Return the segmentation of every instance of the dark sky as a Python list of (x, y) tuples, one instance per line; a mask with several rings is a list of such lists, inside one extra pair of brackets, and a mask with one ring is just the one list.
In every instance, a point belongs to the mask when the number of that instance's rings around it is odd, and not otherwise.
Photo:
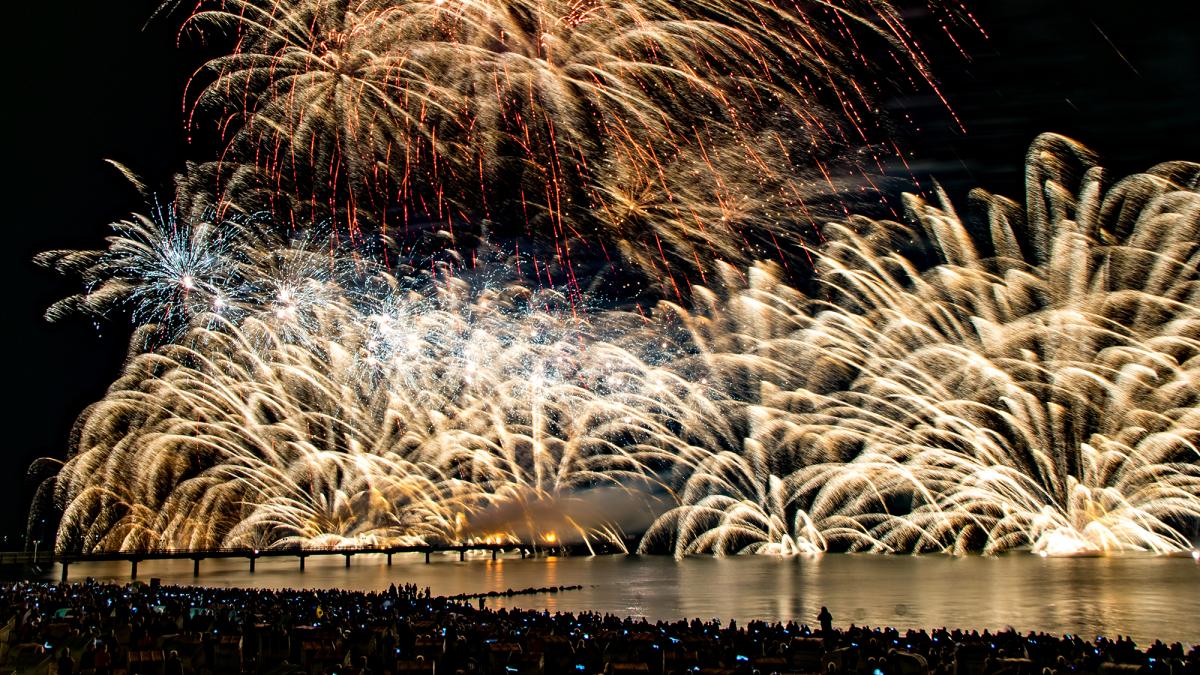
[[(99, 247), (108, 223), (142, 207), (135, 192), (102, 160), (117, 159), (160, 187), (188, 156), (181, 137), (181, 105), (183, 82), (197, 64), (195, 52), (177, 50), (173, 20), (144, 25), (157, 3), (152, 0), (121, 0), (101, 3), (19, 3), (9, 15), (5, 102), (8, 180), (4, 185), (10, 242), (2, 250), (9, 291), (7, 331), (8, 377), (5, 471), (0, 479), (0, 550), (18, 547), (34, 485), (26, 470), (37, 456), (65, 457), (72, 420), (117, 377), (131, 328), (117, 321), (96, 327), (83, 319), (48, 325), (41, 317), (47, 305), (77, 289), (74, 283), (31, 264), (33, 254), (50, 248)], [(1021, 163), (1029, 141), (1040, 131), (1056, 131), (1077, 138), (1101, 153), (1108, 167), (1125, 174), (1168, 159), (1200, 159), (1200, 3), (1156, 0), (967, 0), (990, 36), (966, 35), (971, 59), (965, 59), (942, 40), (927, 40), (943, 88), (966, 127), (965, 135), (955, 127), (944, 107), (925, 96), (890, 103), (908, 110), (915, 124), (901, 128), (921, 181), (933, 172), (957, 195), (976, 184), (1017, 198), (1022, 194)]]

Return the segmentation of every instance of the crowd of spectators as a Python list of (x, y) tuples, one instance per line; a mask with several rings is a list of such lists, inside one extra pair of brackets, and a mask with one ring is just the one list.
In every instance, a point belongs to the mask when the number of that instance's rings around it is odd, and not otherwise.
[(592, 613), (575, 614), (485, 607), (486, 600), (438, 597), (411, 585), (370, 593), (335, 590), (278, 590), (22, 582), (0, 585), (0, 622), (3, 626), (0, 672), (180, 675), (184, 673), (296, 674), (475, 673), (820, 673), (824, 675), (1073, 675), (1088, 673), (1176, 675), (1200, 674), (1200, 650), (1156, 642), (1143, 649), (1127, 638), (1085, 640), (1079, 636), (948, 630), (919, 631), (859, 626), (835, 629), (832, 614), (823, 608), (815, 628), (795, 623), (692, 621), (657, 622)]

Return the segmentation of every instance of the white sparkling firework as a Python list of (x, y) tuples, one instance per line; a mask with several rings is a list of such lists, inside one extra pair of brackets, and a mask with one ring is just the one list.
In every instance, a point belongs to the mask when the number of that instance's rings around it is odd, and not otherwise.
[[(1200, 516), (1200, 166), (1174, 162), (1107, 186), (1088, 152), (1065, 138), (1043, 135), (1030, 150), (1026, 206), (979, 192), (988, 236), (976, 237), (951, 207), (908, 200), (915, 227), (860, 218), (826, 226), (827, 244), (814, 250), (820, 286), (811, 298), (786, 285), (771, 264), (759, 263), (744, 276), (728, 265), (688, 308), (663, 302), (648, 316), (580, 307), (550, 292), (449, 280), (424, 293), (362, 291), (364, 279), (387, 278), (350, 250), (329, 249), (320, 267), (354, 272), (303, 276), (314, 290), (301, 322), (279, 314), (280, 294), (247, 294), (237, 315), (197, 314), (179, 340), (131, 358), (121, 379), (79, 419), (72, 455), (49, 487), (64, 513), (58, 547), (91, 550), (251, 545), (536, 540), (552, 528), (576, 541), (618, 543), (644, 529), (643, 551), (810, 554), (827, 550), (989, 552), (1026, 548), (1049, 555), (1135, 550), (1166, 552), (1190, 547), (1180, 529)], [(253, 232), (233, 237), (242, 283), (255, 288), (281, 278), (265, 260), (312, 256), (312, 249), (260, 250)], [(642, 530), (588, 497), (603, 489), (661, 514)], [(922, 240), (935, 248), (940, 261), (926, 270), (899, 252)], [(85, 273), (91, 284), (140, 278), (100, 266)]]

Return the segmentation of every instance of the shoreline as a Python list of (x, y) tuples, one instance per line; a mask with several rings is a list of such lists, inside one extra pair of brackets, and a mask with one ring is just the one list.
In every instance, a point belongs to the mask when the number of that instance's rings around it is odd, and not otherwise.
[(134, 584), (20, 582), (0, 585), (8, 662), (21, 654), (44, 661), (60, 658), (69, 647), (78, 659), (89, 649), (92, 659), (124, 660), (131, 673), (144, 658), (158, 665), (171, 658), (185, 666), (182, 672), (229, 672), (235, 660), (242, 672), (264, 673), (387, 672), (434, 672), (426, 667), (437, 663), (437, 672), (623, 672), (680, 673), (720, 663), (721, 672), (821, 672), (833, 675), (909, 675), (984, 672), (990, 675), (1038, 673), (1048, 666), (1054, 673), (1200, 673), (1200, 647), (1162, 644), (1138, 645), (1114, 635), (1089, 641), (1073, 636), (950, 628), (911, 630), (856, 626), (835, 620), (832, 633), (805, 623), (727, 622), (692, 619), (656, 622), (585, 612), (576, 614), (489, 607), (482, 603), (439, 596), (411, 584), (381, 592), (289, 590)]
[[(260, 561), (256, 572), (249, 573), (244, 561), (228, 560), (206, 565), (200, 577), (193, 577), (190, 560), (145, 563), (139, 571), (139, 581), (159, 580), (166, 585), (229, 588), (344, 590), (378, 593), (393, 583), (416, 583), (444, 596), (492, 594), (487, 606), (572, 611), (594, 611), (659, 620), (695, 617), (729, 620), (786, 620), (815, 614), (821, 605), (841, 607), (840, 616), (855, 622), (921, 628), (950, 624), (998, 630), (1010, 625), (1058, 634), (1130, 634), (1140, 641), (1157, 638), (1191, 644), (1200, 643), (1200, 628), (1189, 617), (1200, 611), (1200, 598), (1190, 592), (1200, 580), (1200, 568), (1189, 559), (1134, 556), (1103, 558), (1043, 559), (1037, 556), (975, 557), (830, 555), (796, 561), (760, 556), (686, 558), (678, 561), (669, 556), (626, 556), (477, 559), (461, 563), (450, 554), (426, 566), (417, 556), (386, 566), (383, 555), (358, 559), (347, 569), (339, 557), (310, 562), (306, 572), (298, 572), (293, 560)], [(121, 585), (130, 582), (127, 562), (72, 566), (72, 577), (79, 582), (89, 577)], [(508, 588), (573, 586), (584, 586), (578, 592), (500, 598)], [(39, 581), (58, 581), (57, 570), (51, 569)]]

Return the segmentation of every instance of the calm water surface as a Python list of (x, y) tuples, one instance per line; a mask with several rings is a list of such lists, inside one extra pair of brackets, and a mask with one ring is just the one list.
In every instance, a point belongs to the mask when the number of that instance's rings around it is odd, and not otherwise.
[[(814, 559), (783, 559), (755, 556), (719, 559), (700, 557), (679, 561), (663, 556), (470, 559), (459, 563), (457, 554), (435, 555), (428, 566), (419, 555), (397, 555), (389, 568), (383, 555), (357, 555), (348, 570), (341, 556), (311, 557), (302, 573), (295, 558), (260, 558), (252, 575), (245, 559), (204, 560), (199, 578), (193, 578), (191, 561), (146, 561), (139, 564), (139, 579), (161, 578), (164, 584), (259, 587), (338, 588), (369, 591), (386, 589), (389, 584), (414, 583), (442, 595), (545, 586), (584, 585), (583, 591), (488, 600), (488, 607), (519, 607), (569, 611), (590, 610), (658, 619), (689, 617), (813, 621), (822, 604), (832, 609), (836, 622), (911, 627), (1013, 628), (1088, 636), (1130, 634), (1140, 643), (1154, 638), (1200, 644), (1200, 565), (1191, 559), (1130, 556), (1100, 558), (1044, 559), (1028, 554), (988, 557), (828, 555)], [(129, 563), (72, 564), (70, 577), (125, 581), (129, 579)], [(57, 567), (46, 578), (58, 579)]]

